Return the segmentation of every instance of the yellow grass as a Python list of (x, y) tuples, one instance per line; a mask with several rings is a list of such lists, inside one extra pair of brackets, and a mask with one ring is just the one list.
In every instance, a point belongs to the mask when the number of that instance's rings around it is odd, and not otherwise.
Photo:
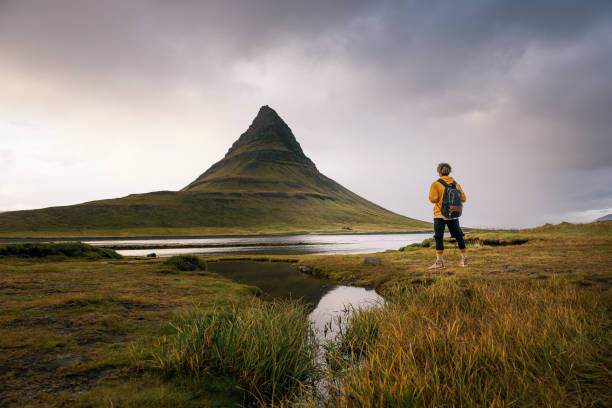
[[(449, 280), (419, 288), (401, 286), (388, 297), (389, 304), (381, 311), (360, 311), (359, 320), (375, 319), (378, 334), (374, 340), (351, 338), (350, 349), (365, 350), (361, 364), (343, 363), (343, 370), (332, 374), (336, 381), (331, 388), (331, 406), (346, 407), (378, 406), (393, 407), (428, 406), (604, 406), (610, 396), (609, 352), (611, 348), (609, 303), (580, 289), (549, 281), (517, 281), (501, 285), (495, 282)], [(342, 356), (334, 355), (335, 359), (342, 362)]]

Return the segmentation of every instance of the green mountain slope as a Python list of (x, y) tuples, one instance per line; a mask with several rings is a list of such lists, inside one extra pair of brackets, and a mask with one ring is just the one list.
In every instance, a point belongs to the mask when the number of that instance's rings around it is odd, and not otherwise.
[(396, 231), (413, 231), (429, 229), (431, 224), (395, 214), (357, 195), (320, 173), (313, 162), (305, 155), (290, 129), (272, 108), (264, 105), (248, 129), (231, 147), (224, 158), (212, 166), (198, 178), (178, 192), (166, 191), (132, 195), (121, 198), (89, 202), (77, 205), (0, 213), (0, 236), (110, 236), (143, 235), (194, 235), (310, 232), (345, 232), (349, 229), (355, 232)]

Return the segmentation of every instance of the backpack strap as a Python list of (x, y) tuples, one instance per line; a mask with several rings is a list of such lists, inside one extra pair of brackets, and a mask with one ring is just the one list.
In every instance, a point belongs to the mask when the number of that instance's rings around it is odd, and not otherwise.
[[(436, 180), (439, 182), (445, 187), (449, 187), (449, 185), (445, 182), (440, 178), (440, 179)], [(456, 180), (452, 180), (454, 181), (450, 184), (453, 188), (456, 188), (457, 183)]]
[(445, 188), (449, 186), (447, 183), (440, 178), (440, 179), (437, 180), (438, 182), (442, 184)]

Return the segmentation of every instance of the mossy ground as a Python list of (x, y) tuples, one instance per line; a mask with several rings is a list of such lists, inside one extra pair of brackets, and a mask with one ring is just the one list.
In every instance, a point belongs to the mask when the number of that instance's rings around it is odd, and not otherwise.
[(227, 406), (240, 402), (233, 380), (222, 376), (189, 382), (169, 381), (158, 375), (138, 371), (130, 350), (132, 344), (153, 339), (170, 329), (167, 324), (174, 316), (199, 304), (201, 308), (234, 303), (244, 296), (251, 296), (255, 288), (240, 285), (202, 271), (182, 272), (163, 263), (164, 259), (92, 260), (65, 260), (0, 258), (0, 383), (0, 406), (204, 406)]
[[(339, 282), (372, 287), (383, 293), (395, 285), (414, 282), (415, 284), (428, 279), (442, 279), (452, 277), (470, 279), (491, 279), (503, 282), (518, 279), (555, 279), (587, 288), (604, 289), (612, 285), (612, 222), (600, 222), (589, 224), (563, 224), (516, 231), (476, 231), (467, 235), (469, 268), (459, 268), (460, 254), (456, 244), (446, 244), (444, 256), (446, 263), (446, 269), (432, 271), (427, 269), (435, 259), (434, 248), (409, 247), (402, 251), (389, 251), (375, 255), (383, 261), (378, 265), (363, 265), (363, 255), (351, 255), (301, 256), (300, 261), (316, 270), (324, 276)], [(470, 244), (470, 241), (506, 241), (509, 245), (483, 245), (479, 243)], [(527, 240), (524, 244), (511, 245), (514, 240)]]
[[(228, 377), (212, 374), (192, 379), (169, 379), (153, 371), (141, 371), (132, 354), (131, 345), (151, 341), (171, 332), (168, 321), (198, 304), (201, 311), (218, 304), (234, 304), (254, 293), (254, 288), (237, 284), (205, 271), (179, 271), (164, 264), (164, 259), (82, 260), (27, 259), (0, 257), (0, 381), (0, 405), (5, 406), (233, 406), (242, 401), (235, 381)], [(453, 288), (468, 284), (480, 290), (498, 294), (499, 304), (505, 304), (503, 293), (518, 293), (517, 283), (539, 288), (538, 282), (553, 282), (560, 292), (572, 294), (576, 306), (563, 311), (566, 316), (579, 318), (588, 325), (590, 321), (603, 323), (598, 339), (587, 339), (581, 345), (595, 358), (588, 361), (595, 377), (580, 383), (565, 400), (556, 398), (554, 406), (601, 406), (612, 397), (610, 380), (599, 375), (612, 369), (609, 346), (612, 297), (612, 221), (584, 225), (565, 224), (511, 232), (477, 232), (469, 236), (480, 238), (469, 246), (470, 267), (458, 268), (459, 253), (455, 246), (446, 251), (447, 268), (441, 271), (426, 270), (434, 259), (433, 249), (413, 247), (407, 250), (376, 254), (383, 262), (379, 265), (364, 265), (363, 255), (293, 256), (318, 274), (340, 282), (371, 287), (388, 296), (400, 287), (443, 289), (450, 294), (458, 293)], [(504, 314), (504, 318), (520, 328), (520, 315), (547, 321), (534, 301), (530, 310), (521, 309), (521, 315)], [(517, 238), (528, 240), (520, 245), (494, 246), (481, 244), (489, 240), (513, 240)], [(462, 327), (479, 326), (480, 315), (462, 313)], [(561, 395), (557, 389), (546, 389), (548, 383), (542, 381), (540, 395)], [(496, 400), (492, 406), (509, 406), (509, 401)], [(427, 311), (436, 316), (435, 302), (430, 302)], [(352, 384), (364, 384), (358, 372)], [(397, 338), (411, 339), (407, 331)], [(440, 304), (440, 313), (448, 309), (446, 304)], [(276, 260), (282, 257), (268, 256), (264, 260)], [(598, 317), (590, 304), (597, 304)], [(552, 371), (565, 369), (552, 365)], [(440, 325), (448, 323), (447, 319), (440, 319)], [(569, 348), (566, 352), (583, 352)], [(528, 391), (521, 398), (530, 398)]]

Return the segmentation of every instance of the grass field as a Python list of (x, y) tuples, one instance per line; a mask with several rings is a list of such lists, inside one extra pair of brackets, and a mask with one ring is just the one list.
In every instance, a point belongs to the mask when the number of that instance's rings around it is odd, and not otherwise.
[[(442, 271), (427, 271), (434, 257), (433, 249), (417, 245), (376, 255), (382, 259), (381, 265), (365, 265), (361, 255), (294, 256), (318, 275), (343, 283), (376, 288), (387, 300), (385, 308), (360, 313), (328, 358), (336, 363), (326, 367), (310, 367), (302, 378), (305, 385), (318, 375), (329, 375), (329, 406), (512, 406), (605, 407), (612, 398), (612, 319), (612, 221), (583, 225), (563, 224), (513, 232), (478, 232), (468, 235), (470, 267), (458, 268), (459, 254), (453, 245), (445, 253), (448, 267)], [(233, 283), (200, 267), (185, 272), (162, 259), (58, 257), (52, 255), (41, 258), (6, 256), (0, 258), (0, 406), (139, 406), (160, 407), (183, 406), (235, 406), (260, 400), (287, 406), (316, 406), (316, 400), (307, 396), (312, 386), (297, 392), (293, 383), (286, 383), (287, 398), (265, 387), (275, 370), (291, 366), (285, 357), (278, 366), (264, 362), (260, 371), (253, 353), (241, 354), (237, 349), (267, 350), (276, 345), (285, 344), (269, 356), (272, 360), (299, 345), (287, 341), (300, 336), (263, 336), (250, 343), (228, 343), (216, 357), (209, 355), (198, 370), (181, 372), (151, 358), (156, 353), (170, 363), (172, 354), (162, 350), (188, 351), (176, 334), (198, 326), (207, 337), (199, 334), (192, 338), (218, 342), (229, 326), (248, 334), (253, 327), (263, 327), (266, 333), (288, 333), (286, 322), (305, 322), (305, 312), (291, 307), (274, 309), (252, 296), (258, 289)], [(244, 378), (259, 378), (258, 382), (247, 384)]]
[[(470, 268), (457, 267), (460, 257), (456, 244), (446, 251), (447, 268), (438, 272), (427, 271), (426, 267), (434, 260), (433, 249), (413, 246), (379, 255), (383, 263), (379, 265), (363, 265), (359, 256), (305, 257), (301, 260), (321, 275), (341, 282), (373, 286), (385, 296), (388, 304), (380, 310), (360, 311), (332, 357), (337, 370), (329, 374), (334, 380), (329, 390), (331, 406), (346, 407), (375, 406), (397, 407), (416, 406), (546, 406), (564, 407), (587, 406), (605, 407), (612, 399), (612, 222), (583, 225), (564, 224), (513, 232), (482, 232), (468, 235)], [(355, 365), (355, 355), (361, 356), (360, 363)]]

